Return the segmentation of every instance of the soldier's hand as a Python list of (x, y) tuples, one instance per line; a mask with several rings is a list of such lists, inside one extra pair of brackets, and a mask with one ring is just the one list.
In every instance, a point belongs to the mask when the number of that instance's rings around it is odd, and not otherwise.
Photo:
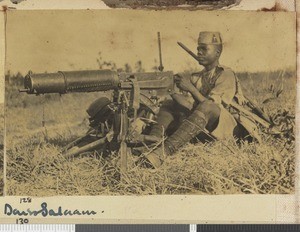
[(248, 101), (247, 100), (243, 95), (237, 94), (236, 93), (235, 97), (238, 103), (238, 104), (242, 105), (246, 105)]
[(179, 74), (175, 74), (174, 76), (177, 87), (182, 90), (185, 91), (191, 92), (193, 88), (195, 88), (191, 82), (189, 78)]

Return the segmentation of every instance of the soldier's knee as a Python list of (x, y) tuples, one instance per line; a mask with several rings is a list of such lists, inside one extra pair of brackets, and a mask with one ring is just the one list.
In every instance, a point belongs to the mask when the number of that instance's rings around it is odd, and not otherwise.
[(202, 118), (206, 120), (206, 115), (202, 112), (199, 110), (195, 110), (191, 115), (192, 118), (194, 116), (198, 118)]
[(220, 112), (220, 107), (218, 105), (211, 101), (205, 101), (201, 103), (196, 107), (196, 110), (200, 111), (206, 115), (206, 117), (210, 117), (215, 116), (213, 117), (219, 116)]

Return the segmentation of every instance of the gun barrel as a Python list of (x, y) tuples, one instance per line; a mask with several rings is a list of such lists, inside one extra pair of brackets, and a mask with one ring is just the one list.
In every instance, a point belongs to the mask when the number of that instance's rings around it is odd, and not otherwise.
[(69, 92), (84, 92), (105, 91), (114, 89), (118, 87), (120, 82), (117, 73), (113, 71), (109, 70), (90, 70), (88, 71), (75, 71), (51, 73), (35, 74), (29, 72), (25, 78), (24, 83), (24, 89), (18, 90), (21, 92), (26, 92), (30, 94), (59, 93), (62, 94)]
[(194, 53), (182, 43), (181, 42), (177, 42), (178, 45), (182, 48), (196, 60), (199, 61), (198, 58), (198, 56)]

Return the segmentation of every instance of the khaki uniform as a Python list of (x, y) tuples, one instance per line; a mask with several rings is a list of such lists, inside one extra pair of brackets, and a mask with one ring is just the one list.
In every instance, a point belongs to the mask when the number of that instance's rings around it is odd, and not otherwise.
[[(237, 125), (236, 121), (227, 109), (227, 104), (231, 102), (236, 94), (241, 95), (237, 78), (232, 70), (220, 65), (218, 65), (209, 71), (204, 70), (200, 72), (192, 74), (190, 81), (203, 96), (208, 99), (201, 102), (194, 101), (193, 107), (189, 107), (188, 101), (182, 99), (182, 95), (175, 94), (171, 97), (177, 101), (177, 106), (174, 100), (166, 102), (161, 108), (157, 118), (157, 123), (151, 131), (152, 135), (161, 135), (160, 129), (163, 127), (168, 130), (170, 123), (176, 119), (176, 114), (180, 113), (180, 105), (190, 110), (185, 119), (180, 123), (178, 128), (164, 141), (164, 145), (157, 148), (145, 156), (146, 160), (152, 167), (157, 168), (162, 164), (163, 160), (162, 154), (171, 155), (175, 154), (177, 150), (203, 131), (207, 130), (218, 139), (222, 139), (232, 137), (234, 130)], [(211, 45), (222, 46), (222, 39), (219, 32), (210, 32), (206, 31), (199, 33), (198, 44), (198, 56), (202, 58), (206, 56), (207, 50), (204, 49), (203, 46)], [(209, 55), (205, 58), (209, 61)]]
[(219, 121), (217, 127), (211, 132), (216, 138), (221, 139), (228, 138), (228, 136), (233, 136), (233, 131), (237, 124), (234, 118), (228, 111), (226, 108), (226, 103), (230, 103), (233, 99), (237, 92), (237, 79), (234, 72), (229, 68), (220, 65), (210, 71), (206, 71), (204, 70), (200, 72), (192, 74), (191, 79), (192, 84), (196, 87), (203, 96), (209, 99), (213, 100), (213, 102), (219, 106), (220, 110)]

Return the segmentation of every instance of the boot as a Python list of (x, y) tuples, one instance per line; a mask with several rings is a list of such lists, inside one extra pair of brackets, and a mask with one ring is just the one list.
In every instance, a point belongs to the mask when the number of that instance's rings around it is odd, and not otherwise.
[(164, 109), (162, 109), (159, 113), (157, 117), (157, 123), (153, 125), (153, 126), (150, 132), (149, 136), (153, 137), (158, 139), (158, 141), (161, 141), (162, 137), (166, 135), (162, 133), (164, 128), (165, 132), (164, 130), (165, 133), (167, 129), (174, 119), (174, 117), (172, 113)]
[(165, 155), (173, 155), (180, 148), (205, 129), (206, 123), (205, 115), (199, 110), (195, 110), (188, 118), (184, 120), (177, 130), (168, 138), (164, 141), (164, 151), (161, 146), (154, 150), (145, 157), (150, 164), (155, 168), (157, 168), (161, 166), (163, 162), (163, 151)]

